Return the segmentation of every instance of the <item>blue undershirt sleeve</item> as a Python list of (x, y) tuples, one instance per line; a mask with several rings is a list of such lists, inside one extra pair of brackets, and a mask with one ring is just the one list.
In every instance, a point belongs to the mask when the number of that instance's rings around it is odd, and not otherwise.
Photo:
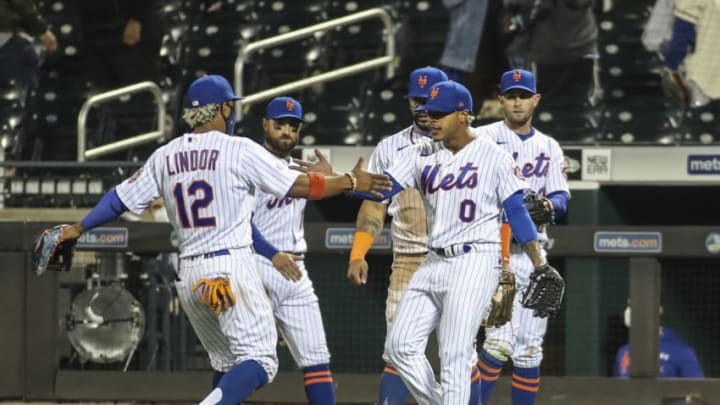
[(106, 193), (94, 208), (80, 221), (85, 231), (97, 227), (117, 218), (124, 212), (128, 210), (126, 206), (121, 201), (114, 187), (113, 189)]
[(538, 240), (537, 229), (523, 203), (523, 195), (522, 191), (518, 191), (503, 201), (503, 206), (513, 233), (514, 238), (522, 245), (534, 240)]
[(554, 214), (555, 219), (559, 219), (565, 215), (567, 211), (567, 203), (569, 199), (569, 195), (564, 191), (559, 191), (551, 193), (546, 197), (551, 200), (553, 204), (553, 208)]
[(388, 199), (392, 197), (404, 189), (388, 172), (384, 172), (389, 178), (393, 185), (391, 190), (387, 191), (382, 191), (379, 193), (383, 194), (383, 198), (379, 198), (374, 195), (367, 193), (353, 191), (349, 193), (350, 196), (361, 199), (365, 199), (380, 202)]
[(269, 241), (267, 241), (261, 233), (251, 221), (252, 234), (253, 244), (254, 251), (267, 259), (272, 261), (272, 258), (280, 251), (272, 245)]

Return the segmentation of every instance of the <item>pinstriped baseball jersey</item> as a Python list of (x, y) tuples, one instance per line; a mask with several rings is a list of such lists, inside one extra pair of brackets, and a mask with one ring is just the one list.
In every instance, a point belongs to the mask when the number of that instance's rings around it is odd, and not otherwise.
[[(391, 230), (393, 241), (393, 252), (398, 253), (420, 253), (427, 252), (427, 223), (424, 205), (417, 189), (406, 189), (392, 198), (388, 208), (388, 214), (392, 217)], [(381, 173), (391, 166), (405, 148), (415, 144), (431, 142), (433, 138), (414, 124), (380, 141), (371, 155), (368, 164), (368, 171), (377, 173)]]
[[(543, 356), (542, 346), (548, 323), (547, 318), (538, 318), (533, 316), (533, 310), (521, 306), (521, 298), (529, 283), (529, 276), (535, 268), (531, 260), (517, 245), (512, 245), (511, 250), (510, 264), (516, 276), (517, 292), (514, 302), (512, 320), (499, 328), (486, 328), (486, 338), (483, 348), (495, 357), (504, 361), (511, 358), (516, 367), (528, 368), (540, 366)], [(477, 129), (511, 154), (522, 171), (532, 189), (544, 195), (559, 191), (570, 193), (565, 174), (563, 153), (557, 141), (535, 129), (532, 136), (522, 138), (507, 126), (503, 120), (495, 123), (480, 127)], [(547, 240), (547, 234), (544, 229), (537, 234), (541, 241)], [(546, 252), (542, 250), (542, 255), (546, 257)]]
[[(306, 252), (307, 245), (304, 235), (304, 211), (308, 200), (300, 198), (292, 198), (288, 196), (279, 198), (269, 193), (259, 190), (256, 193), (253, 221), (252, 221), (265, 238), (280, 251), (291, 252)], [(275, 157), (276, 160), (287, 167), (292, 164), (292, 158), (287, 160)]]
[(443, 248), (456, 244), (477, 242), (497, 244), (499, 250), (500, 236), (500, 211), (504, 200), (516, 192), (528, 187), (510, 155), (485, 137), (477, 137), (455, 154), (446, 149), (440, 142), (422, 144), (409, 147), (387, 171), (392, 176), (404, 187), (414, 187), (419, 189), (426, 206), (428, 216), (429, 244), (430, 248)]
[(169, 219), (180, 239), (180, 258), (226, 249), (246, 247), (251, 245), (250, 217), (254, 206), (253, 194), (258, 189), (271, 193), (278, 197), (284, 197), (293, 185), (299, 173), (289, 169), (262, 147), (249, 139), (229, 136), (216, 131), (197, 134), (185, 134), (155, 151), (142, 168), (116, 188), (118, 195), (127, 208), (136, 213), (140, 213), (157, 197), (162, 196), (165, 200), (175, 202), (166, 204)]
[[(563, 151), (556, 140), (533, 128), (534, 134), (524, 140), (519, 136), (502, 121), (498, 121), (478, 128), (479, 131), (485, 134), (502, 148), (512, 155), (531, 188), (544, 196), (560, 191), (570, 194), (565, 172)], [(539, 235), (540, 241), (546, 241), (548, 237), (544, 229)]]
[[(329, 363), (330, 357), (318, 300), (303, 261), (296, 261), (302, 273), (302, 277), (299, 281), (288, 280), (275, 268), (270, 260), (258, 255), (258, 270), (264, 286), (271, 300), (274, 314), (278, 328), (284, 337), (292, 355), (299, 367), (303, 368), (315, 365)], [(304, 235), (304, 211), (307, 200), (287, 197), (279, 198), (259, 190), (256, 194), (255, 210), (252, 221), (266, 240), (282, 252), (306, 252), (307, 244)], [(277, 161), (287, 166), (292, 165), (292, 158), (287, 160), (274, 156)]]

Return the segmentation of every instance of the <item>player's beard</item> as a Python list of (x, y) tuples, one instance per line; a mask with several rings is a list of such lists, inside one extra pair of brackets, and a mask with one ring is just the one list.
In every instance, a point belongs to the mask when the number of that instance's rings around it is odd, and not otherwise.
[(430, 120), (426, 113), (422, 112), (414, 112), (413, 115), (413, 120), (418, 127), (422, 130), (426, 132), (430, 132)]
[(522, 114), (515, 114), (511, 111), (506, 111), (504, 115), (511, 128), (519, 128), (527, 124), (531, 120), (534, 113), (534, 108), (530, 108), (530, 109), (526, 111)]
[(284, 157), (289, 155), (290, 153), (295, 147), (297, 143), (297, 140), (291, 137), (281, 136), (278, 138), (266, 137), (266, 141), (270, 147), (270, 149), (279, 155)]

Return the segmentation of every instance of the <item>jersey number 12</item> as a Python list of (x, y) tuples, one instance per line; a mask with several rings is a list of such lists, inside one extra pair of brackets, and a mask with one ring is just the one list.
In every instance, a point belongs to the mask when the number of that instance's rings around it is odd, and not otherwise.
[(196, 180), (187, 187), (187, 195), (195, 198), (190, 206), (190, 210), (192, 218), (192, 223), (188, 215), (185, 200), (185, 194), (182, 183), (176, 183), (173, 194), (177, 204), (179, 218), (183, 228), (200, 227), (212, 227), (216, 226), (216, 220), (214, 216), (204, 217), (200, 215), (200, 210), (208, 207), (213, 201), (214, 195), (212, 186), (204, 180)]

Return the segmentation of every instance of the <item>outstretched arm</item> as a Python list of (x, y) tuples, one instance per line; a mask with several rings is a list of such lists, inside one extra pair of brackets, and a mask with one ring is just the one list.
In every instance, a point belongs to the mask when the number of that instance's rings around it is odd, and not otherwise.
[(328, 176), (318, 173), (309, 173), (298, 176), (293, 186), (288, 193), (290, 197), (314, 199), (321, 199), (337, 195), (343, 192), (352, 191), (367, 193), (372, 196), (379, 198), (383, 196), (381, 193), (391, 190), (392, 185), (386, 175), (371, 173), (362, 170), (362, 165), (364, 160), (361, 156), (352, 171), (339, 176)]
[(73, 240), (80, 237), (84, 231), (97, 227), (117, 218), (124, 212), (128, 210), (119, 197), (114, 188), (106, 193), (98, 203), (81, 221), (66, 227), (63, 230), (63, 239), (68, 240)]

